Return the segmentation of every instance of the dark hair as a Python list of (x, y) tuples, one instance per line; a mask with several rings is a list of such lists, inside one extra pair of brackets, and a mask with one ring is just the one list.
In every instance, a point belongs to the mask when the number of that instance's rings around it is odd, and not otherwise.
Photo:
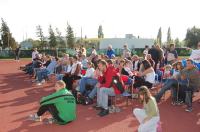
[(147, 45), (145, 45), (145, 48), (149, 48), (149, 46)]
[(108, 59), (106, 62), (111, 65), (112, 63), (113, 65), (113, 60), (112, 59)]
[(149, 103), (148, 102), (151, 96), (151, 94), (149, 90), (146, 86), (141, 86), (139, 89), (139, 95), (143, 95), (144, 97), (144, 98), (142, 101), (140, 98), (141, 103), (144, 103), (145, 100), (145, 103)]
[(184, 68), (181, 61), (178, 61), (176, 64), (176, 68), (178, 64), (179, 65), (181, 66), (181, 70)]
[(78, 60), (78, 57), (77, 56), (73, 56), (73, 59)]
[(185, 61), (190, 61), (193, 65), (193, 60), (192, 59), (188, 59)]
[(145, 70), (151, 67), (151, 65), (149, 61), (147, 60), (143, 60), (142, 63)]

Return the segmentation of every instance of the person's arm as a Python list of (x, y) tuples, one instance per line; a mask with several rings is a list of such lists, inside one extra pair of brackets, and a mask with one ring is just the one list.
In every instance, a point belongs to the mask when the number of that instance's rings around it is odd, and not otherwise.
[(175, 58), (178, 59), (178, 54), (176, 50), (175, 49), (174, 54)]
[(145, 71), (141, 73), (141, 76), (145, 76), (145, 75), (154, 71), (152, 67), (149, 68), (145, 70)]

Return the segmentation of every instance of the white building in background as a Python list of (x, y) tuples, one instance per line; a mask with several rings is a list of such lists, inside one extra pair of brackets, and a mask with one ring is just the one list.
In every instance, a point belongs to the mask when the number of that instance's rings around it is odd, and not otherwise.
[(33, 47), (33, 46), (32, 42), (26, 41), (24, 41), (20, 43), (21, 49), (26, 49), (24, 50), (28, 49), (32, 49)]
[(150, 47), (154, 44), (154, 39), (153, 39), (137, 38), (131, 35), (132, 34), (127, 34), (125, 37), (127, 38), (106, 38), (101, 40), (100, 43), (99, 48), (101, 49), (105, 49), (109, 46), (107, 45), (113, 45), (111, 46), (115, 49), (123, 49), (123, 45), (126, 44), (127, 44), (129, 49), (138, 48), (144, 48), (146, 44), (147, 45)]

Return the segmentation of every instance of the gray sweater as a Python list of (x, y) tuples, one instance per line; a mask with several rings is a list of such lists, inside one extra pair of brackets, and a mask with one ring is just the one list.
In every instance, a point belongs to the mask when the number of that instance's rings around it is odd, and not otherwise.
[(195, 68), (189, 69), (183, 69), (180, 73), (179, 78), (181, 75), (185, 75), (186, 77), (189, 81), (189, 86), (190, 88), (194, 88), (194, 90), (200, 89), (200, 74), (198, 69), (194, 67)]

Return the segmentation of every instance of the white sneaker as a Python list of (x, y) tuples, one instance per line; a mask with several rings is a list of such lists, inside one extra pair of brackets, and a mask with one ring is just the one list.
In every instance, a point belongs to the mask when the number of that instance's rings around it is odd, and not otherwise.
[(38, 121), (40, 122), (41, 120), (41, 116), (36, 115), (38, 114), (32, 114), (34, 115), (29, 115), (28, 119), (29, 117), (29, 120)]
[(43, 84), (42, 83), (38, 83), (35, 85), (39, 86)]
[(45, 82), (44, 78), (41, 82), (41, 83), (45, 83)]

